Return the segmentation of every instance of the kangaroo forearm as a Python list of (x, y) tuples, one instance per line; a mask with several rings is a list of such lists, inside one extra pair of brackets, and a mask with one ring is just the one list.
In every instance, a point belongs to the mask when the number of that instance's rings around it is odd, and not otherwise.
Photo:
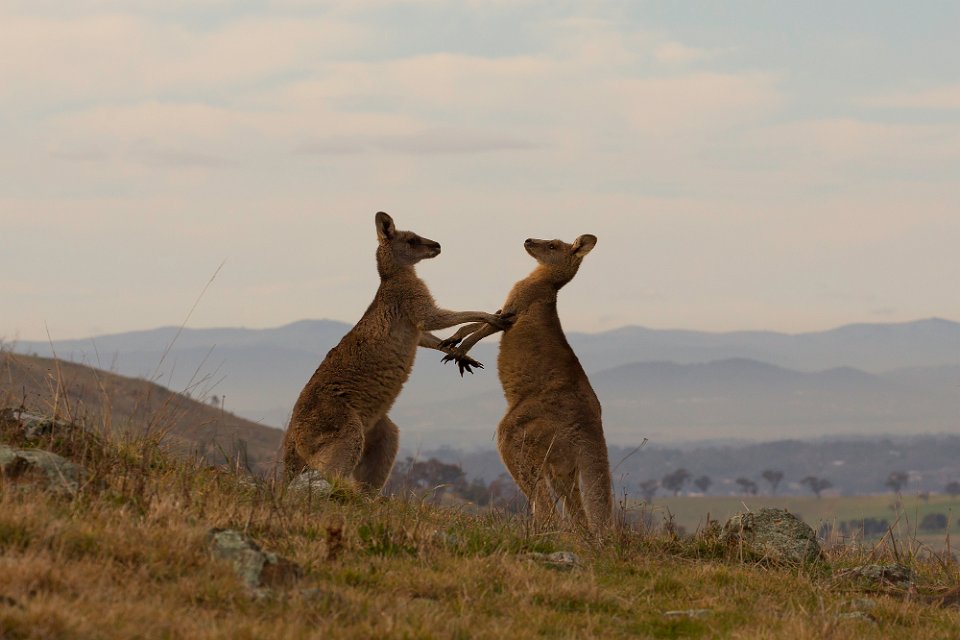
[(468, 336), (475, 331), (476, 331), (483, 327), (486, 323), (478, 322), (465, 325), (461, 327), (456, 332), (445, 340), (455, 345)]
[(447, 328), (453, 326), (466, 323), (490, 322), (494, 323), (498, 323), (498, 318), (493, 314), (475, 311), (458, 312), (438, 309), (425, 320), (424, 331), (429, 331)]
[(418, 346), (433, 349), (449, 354), (452, 352), (452, 348), (445, 348), (441, 346), (442, 340), (430, 333), (422, 332)]
[(484, 323), (480, 327), (480, 328), (473, 332), (459, 345), (458, 349), (460, 353), (465, 354), (478, 342), (484, 338), (494, 334), (502, 330), (492, 325)]

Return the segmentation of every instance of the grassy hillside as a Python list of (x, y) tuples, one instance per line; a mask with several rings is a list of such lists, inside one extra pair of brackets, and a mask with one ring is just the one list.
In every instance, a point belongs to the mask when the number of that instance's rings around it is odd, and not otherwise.
[[(234, 468), (219, 468), (171, 457), (151, 437), (104, 439), (84, 429), (69, 429), (29, 444), (10, 421), (0, 426), (0, 442), (55, 450), (88, 468), (88, 479), (74, 495), (51, 494), (11, 476), (0, 482), (0, 629), (1, 638), (496, 638), (837, 638), (870, 637), (922, 639), (952, 637), (960, 626), (960, 611), (954, 606), (960, 577), (955, 564), (901, 554), (917, 575), (915, 589), (859, 584), (844, 579), (843, 569), (859, 563), (891, 559), (893, 551), (885, 546), (873, 553), (833, 550), (822, 564), (804, 567), (779, 567), (740, 561), (737, 550), (725, 548), (712, 537), (686, 538), (623, 527), (596, 544), (553, 527), (539, 530), (525, 518), (493, 512), (473, 516), (464, 509), (437, 507), (421, 501), (364, 497), (341, 485), (326, 497), (290, 493), (274, 482), (254, 482)], [(234, 527), (301, 567), (301, 576), (255, 596), (226, 563), (213, 557), (209, 541), (212, 527)], [(528, 554), (567, 550), (580, 555), (580, 565), (561, 571)]]
[(75, 363), (22, 355), (0, 350), (0, 406), (23, 406), (28, 410), (48, 415), (82, 420), (99, 431), (122, 433), (152, 433), (164, 435), (170, 444), (182, 453), (198, 453), (210, 460), (244, 457), (252, 469), (263, 472), (270, 469), (282, 437), (282, 431), (251, 422), (204, 402), (199, 402), (146, 380), (129, 378)]

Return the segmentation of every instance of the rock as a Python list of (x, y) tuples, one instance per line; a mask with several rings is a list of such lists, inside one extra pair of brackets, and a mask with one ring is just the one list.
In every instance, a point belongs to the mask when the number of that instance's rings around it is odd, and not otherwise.
[(913, 585), (913, 574), (910, 568), (897, 562), (888, 564), (874, 564), (864, 565), (842, 572), (839, 577), (851, 578), (864, 580), (880, 586), (885, 585), (891, 585), (906, 589)]
[(687, 610), (679, 610), (667, 611), (662, 614), (666, 617), (675, 618), (685, 617), (690, 618), (696, 618), (703, 617), (712, 613), (712, 610), (708, 609), (689, 609)]
[(288, 486), (288, 490), (295, 492), (304, 492), (323, 497), (328, 496), (332, 493), (333, 489), (332, 485), (323, 476), (320, 471), (312, 470), (307, 470), (295, 477)]
[(0, 470), (5, 479), (20, 482), (40, 481), (52, 490), (73, 495), (79, 490), (80, 483), (86, 474), (86, 470), (81, 466), (51, 452), (38, 449), (20, 449), (0, 444)]
[(523, 555), (524, 557), (541, 563), (551, 568), (562, 570), (570, 570), (582, 566), (581, 559), (574, 553), (567, 551), (560, 551), (551, 553), (530, 552)]
[(0, 421), (17, 424), (22, 431), (24, 438), (28, 441), (34, 441), (60, 430), (67, 430), (74, 427), (71, 424), (44, 416), (12, 408), (0, 409)]
[(876, 608), (877, 604), (875, 600), (867, 598), (857, 598), (849, 601), (845, 603), (849, 609), (862, 611)]
[(873, 623), (877, 623), (876, 622), (875, 618), (869, 614), (862, 611), (853, 611), (851, 612), (841, 613), (837, 615), (837, 618), (842, 620), (845, 619), (862, 620)]
[(723, 527), (720, 536), (721, 543), (740, 546), (745, 554), (751, 557), (776, 562), (793, 563), (797, 564), (816, 561), (821, 555), (821, 550), (812, 528), (797, 517), (784, 509), (764, 508), (758, 512), (739, 513), (730, 518)]
[(210, 531), (210, 543), (214, 557), (231, 561), (235, 571), (247, 586), (258, 596), (269, 595), (269, 588), (289, 586), (302, 576), (302, 571), (298, 565), (274, 553), (263, 551), (259, 545), (250, 538), (236, 530), (215, 528)]

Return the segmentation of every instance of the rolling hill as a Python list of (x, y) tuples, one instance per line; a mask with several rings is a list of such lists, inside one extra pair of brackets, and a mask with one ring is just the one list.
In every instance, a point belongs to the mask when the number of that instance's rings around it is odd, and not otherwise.
[(282, 437), (282, 431), (253, 422), (148, 381), (126, 377), (74, 363), (0, 351), (0, 407), (23, 407), (30, 411), (70, 419), (83, 419), (86, 424), (110, 431), (133, 433), (151, 432), (164, 434), (171, 446), (180, 453), (197, 453), (212, 461), (222, 462), (226, 458), (234, 459), (240, 453), (254, 471), (267, 472), (271, 468)]

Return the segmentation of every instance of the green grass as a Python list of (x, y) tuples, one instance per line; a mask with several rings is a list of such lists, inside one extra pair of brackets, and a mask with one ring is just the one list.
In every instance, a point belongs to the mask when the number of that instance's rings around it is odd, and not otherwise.
[[(960, 626), (960, 610), (937, 605), (937, 596), (960, 585), (957, 567), (918, 555), (900, 557), (917, 572), (915, 592), (845, 582), (840, 571), (861, 562), (892, 560), (894, 550), (830, 549), (825, 563), (806, 567), (778, 567), (738, 562), (737, 555), (712, 540), (618, 529), (597, 544), (555, 527), (537, 528), (527, 518), (495, 512), (476, 514), (402, 499), (370, 499), (341, 486), (335, 499), (292, 495), (273, 482), (254, 484), (231, 469), (212, 469), (170, 457), (153, 441), (117, 443), (88, 437), (80, 429), (70, 440), (46, 444), (90, 467), (96, 480), (70, 498), (4, 482), (0, 486), (0, 635), (5, 639), (60, 638), (505, 638), (901, 638), (915, 640), (951, 637)], [(227, 563), (214, 558), (207, 544), (210, 527), (233, 527), (245, 531), (266, 549), (281, 554), (302, 567), (303, 578), (264, 597), (253, 597)], [(582, 566), (565, 572), (530, 559), (528, 551), (572, 550), (581, 556)], [(874, 621), (841, 618), (863, 597), (874, 603), (868, 612)], [(703, 616), (666, 616), (666, 611), (708, 610)]]

